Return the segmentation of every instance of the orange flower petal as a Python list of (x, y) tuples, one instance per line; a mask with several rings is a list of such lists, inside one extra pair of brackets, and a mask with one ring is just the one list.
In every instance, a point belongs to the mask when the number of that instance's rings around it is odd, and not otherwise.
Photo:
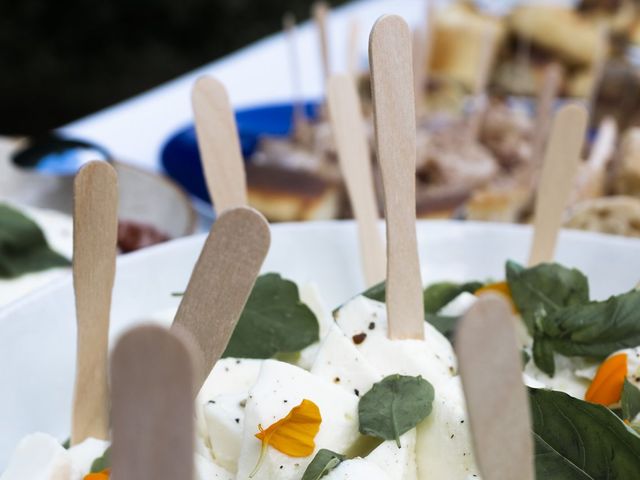
[(105, 470), (95, 473), (90, 473), (84, 477), (84, 480), (109, 480), (110, 476), (110, 469), (105, 469)]
[(517, 307), (513, 301), (511, 294), (510, 287), (506, 281), (503, 281), (485, 285), (474, 292), (475, 296), (480, 296), (484, 294), (489, 292), (502, 294), (508, 299), (512, 309), (513, 313), (518, 313)]
[(292, 409), (286, 416), (265, 429), (258, 425), (259, 432), (255, 436), (262, 441), (262, 450), (256, 467), (249, 478), (253, 477), (258, 470), (268, 446), (271, 446), (277, 450), (291, 457), (305, 457), (311, 455), (315, 449), (315, 437), (319, 430), (322, 419), (319, 408), (314, 402), (304, 399), (300, 404)]
[(612, 356), (605, 360), (600, 366), (595, 377), (585, 395), (585, 400), (592, 403), (600, 404), (606, 406), (614, 405), (620, 401), (625, 380), (627, 373), (627, 356), (624, 352)]

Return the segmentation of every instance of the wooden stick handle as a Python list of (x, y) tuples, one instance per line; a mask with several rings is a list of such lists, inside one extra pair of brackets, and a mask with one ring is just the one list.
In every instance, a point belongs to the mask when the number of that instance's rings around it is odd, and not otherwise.
[(371, 163), (371, 157), (364, 127), (364, 121), (354, 79), (349, 75), (335, 75), (330, 78), (328, 86), (328, 100), (330, 119), (340, 164), (358, 226), (364, 275), (368, 286), (377, 284), (385, 279), (385, 252), (377, 225), (378, 213)]
[(226, 90), (219, 81), (211, 77), (202, 77), (197, 80), (192, 92), (192, 100), (198, 144), (208, 190), (214, 206), (218, 214), (227, 209), (247, 204), (246, 182), (244, 165), (235, 118)]
[(123, 335), (116, 346), (111, 359), (113, 438), (111, 457), (113, 478), (120, 480), (140, 480), (144, 479), (165, 480), (188, 479), (194, 478), (194, 412), (193, 393), (194, 387), (193, 362), (190, 345), (183, 336), (173, 334), (161, 326), (147, 325), (134, 328)]
[(198, 390), (209, 372), (223, 353), (248, 298), (269, 248), (270, 238), (268, 223), (260, 213), (248, 207), (238, 207), (224, 211), (214, 224), (202, 250), (175, 318), (173, 326), (178, 326), (188, 332), (195, 340), (203, 359), (203, 369), (196, 372), (195, 381)]
[(74, 446), (89, 437), (108, 439), (109, 416), (107, 370), (108, 340), (112, 292), (115, 270), (118, 218), (117, 214), (118, 206), (117, 175), (112, 166), (105, 162), (91, 162), (83, 167), (76, 176), (74, 183), (73, 277), (75, 296), (77, 327), (77, 356), (71, 432), (71, 442)]
[(514, 323), (509, 306), (505, 299), (495, 294), (484, 294), (462, 319), (458, 325), (455, 344), (461, 378), (466, 399), (475, 456), (483, 478), (490, 480), (534, 480), (533, 446), (529, 405), (521, 371), (521, 355), (518, 349)]
[(587, 112), (583, 106), (574, 104), (564, 106), (555, 115), (543, 165), (535, 203), (534, 235), (529, 260), (529, 265), (535, 265), (540, 263), (553, 261), (559, 231), (561, 226), (564, 213), (574, 182), (580, 159), (582, 146), (585, 138), (588, 119)]
[(387, 226), (387, 278), (386, 301), (389, 325), (390, 338), (424, 338), (424, 317), (421, 279), (416, 234), (415, 180), (416, 158), (416, 128), (411, 45), (411, 34), (405, 21), (400, 16), (390, 15), (381, 17), (375, 24), (371, 33), (369, 46), (375, 128), (378, 157), (382, 175), (385, 201), (385, 210)]
[(327, 17), (329, 10), (328, 4), (324, 1), (318, 1), (313, 4), (312, 9), (312, 13), (318, 32), (318, 39), (320, 48), (323, 76), (323, 82), (326, 82), (331, 74), (329, 47), (327, 28)]

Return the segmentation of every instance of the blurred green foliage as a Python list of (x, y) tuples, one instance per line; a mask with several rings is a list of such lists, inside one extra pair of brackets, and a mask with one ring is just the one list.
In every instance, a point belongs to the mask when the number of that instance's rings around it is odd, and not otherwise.
[[(283, 12), (292, 11), (300, 21), (309, 17), (312, 0), (0, 0), (0, 134), (37, 134), (64, 124), (139, 93), (237, 49), (280, 29)], [(342, 4), (345, 0), (333, 0), (331, 4)]]

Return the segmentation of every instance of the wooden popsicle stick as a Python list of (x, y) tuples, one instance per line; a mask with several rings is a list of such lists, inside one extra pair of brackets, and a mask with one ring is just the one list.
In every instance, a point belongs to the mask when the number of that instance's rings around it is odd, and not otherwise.
[(302, 83), (300, 77), (300, 68), (296, 44), (295, 32), (296, 20), (294, 14), (288, 13), (283, 18), (283, 28), (285, 35), (288, 51), (292, 86), (293, 90), (293, 138), (298, 143), (307, 144), (312, 134), (312, 130), (306, 115), (304, 105), (302, 101)]
[(500, 295), (487, 293), (481, 296), (461, 320), (457, 328), (455, 347), (469, 418), (475, 456), (482, 478), (486, 480), (535, 480), (529, 403), (521, 372), (521, 355), (517, 346), (517, 339), (509, 305)]
[(173, 325), (184, 329), (195, 339), (199, 351), (203, 359), (202, 369), (196, 372), (195, 383), (198, 390), (215, 363), (222, 355), (248, 298), (269, 248), (270, 234), (268, 223), (260, 213), (248, 207), (237, 207), (223, 212), (214, 224), (192, 273), (188, 286), (175, 317)]
[(369, 51), (376, 140), (378, 156), (383, 182), (387, 239), (387, 275), (386, 298), (390, 338), (395, 339), (411, 338), (422, 339), (424, 335), (424, 316), (421, 278), (416, 233), (415, 171), (416, 167), (416, 127), (411, 45), (411, 34), (405, 21), (397, 15), (382, 16), (375, 24), (370, 35)]
[(532, 266), (540, 263), (553, 261), (558, 234), (562, 223), (563, 214), (573, 186), (586, 133), (588, 118), (586, 109), (582, 106), (574, 104), (569, 104), (558, 110), (554, 117), (536, 196), (533, 239), (528, 264)]
[(204, 76), (198, 79), (195, 84), (192, 93), (192, 106), (194, 113), (196, 133), (208, 190), (214, 206), (218, 214), (227, 209), (247, 204), (246, 182), (244, 166), (235, 118), (225, 87), (216, 78)]
[(356, 88), (352, 75), (334, 75), (328, 81), (328, 101), (330, 121), (342, 172), (359, 230), (360, 246), (364, 274), (368, 287), (376, 284), (385, 279), (385, 250), (377, 227), (378, 213), (371, 163), (371, 157), (364, 127), (364, 121)]
[(476, 76), (473, 89), (473, 104), (471, 114), (469, 118), (468, 135), (469, 141), (475, 142), (479, 138), (482, 121), (486, 109), (487, 97), (487, 88), (489, 80), (496, 47), (496, 34), (490, 26), (487, 26), (482, 36), (482, 43), (480, 46), (480, 53), (478, 57), (477, 64)]
[(532, 175), (532, 187), (534, 188), (537, 183), (546, 145), (548, 138), (555, 103), (558, 96), (563, 79), (563, 68), (559, 63), (555, 62), (545, 66), (542, 85), (537, 97), (536, 106), (536, 111), (532, 144), (532, 156), (534, 168), (534, 175)]
[(587, 98), (587, 107), (589, 112), (593, 112), (596, 104), (597, 98), (604, 74), (607, 61), (609, 31), (607, 25), (599, 25), (599, 39), (591, 69), (591, 75), (592, 81)]
[(329, 5), (324, 1), (318, 1), (313, 4), (312, 9), (312, 14), (318, 33), (318, 39), (320, 48), (321, 60), (322, 64), (323, 82), (327, 82), (331, 73), (327, 25), (327, 16), (329, 12)]
[(358, 20), (355, 18), (351, 18), (349, 25), (349, 31), (347, 47), (347, 72), (353, 76), (356, 77), (359, 71), (359, 42), (360, 26)]
[(416, 28), (413, 32), (412, 38), (413, 44), (412, 52), (413, 57), (414, 88), (416, 107), (416, 112), (419, 117), (422, 112), (426, 103), (427, 89), (427, 80), (425, 63), (427, 45), (426, 38), (426, 34), (421, 28)]
[(89, 437), (108, 439), (109, 427), (108, 384), (107, 375), (108, 343), (112, 290), (114, 285), (118, 223), (118, 201), (117, 176), (113, 167), (105, 162), (91, 162), (79, 170), (74, 182), (73, 279), (75, 296), (77, 331), (77, 350), (71, 433), (71, 444), (76, 445)]
[(194, 405), (193, 401), (194, 363), (189, 344), (180, 335), (176, 335), (161, 326), (147, 325), (134, 328), (123, 335), (115, 347), (111, 359), (113, 443), (111, 452), (112, 478), (120, 480), (140, 480), (144, 479), (165, 480), (188, 479), (194, 478)]

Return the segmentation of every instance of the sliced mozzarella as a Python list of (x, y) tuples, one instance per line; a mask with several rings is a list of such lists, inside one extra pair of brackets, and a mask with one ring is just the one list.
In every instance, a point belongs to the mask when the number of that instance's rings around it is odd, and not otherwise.
[(478, 297), (471, 293), (467, 292), (462, 292), (442, 308), (438, 313), (439, 315), (448, 316), (452, 316), (457, 317), (465, 314), (472, 305), (477, 301)]
[(301, 301), (309, 307), (318, 320), (320, 333), (320, 339), (323, 339), (328, 333), (334, 323), (332, 313), (326, 306), (318, 287), (316, 283), (308, 283), (299, 288), (299, 293)]
[(534, 361), (530, 360), (526, 365), (523, 372), (526, 376), (540, 383), (546, 388), (566, 393), (578, 399), (583, 399), (591, 381), (578, 375), (575, 371), (584, 371), (588, 364), (584, 362), (575, 360), (558, 354), (554, 354), (554, 359), (556, 368), (554, 376), (550, 377), (536, 366)]
[(373, 385), (384, 377), (375, 370), (368, 360), (363, 356), (355, 346), (352, 339), (348, 338), (337, 325), (333, 325), (329, 333), (321, 344), (317, 357), (311, 369), (312, 374), (335, 384), (358, 396), (367, 392)]
[(479, 475), (473, 456), (464, 398), (459, 377), (455, 377), (435, 389), (435, 397), (431, 414), (417, 427), (417, 439), (416, 450), (418, 469), (418, 479), (423, 480), (439, 479), (456, 480), (463, 480), (473, 475)]
[(195, 473), (194, 480), (234, 480), (235, 476), (221, 467), (217, 465), (205, 456), (196, 453), (195, 458)]
[(73, 465), (83, 474), (88, 474), (94, 461), (98, 458), (103, 456), (105, 450), (110, 446), (108, 441), (91, 438), (87, 438), (86, 440), (70, 448), (68, 452), (72, 460)]
[(385, 441), (370, 453), (366, 458), (367, 461), (377, 466), (384, 471), (390, 480), (417, 480), (416, 449), (416, 430), (412, 429), (400, 437), (400, 448), (395, 441)]
[[(263, 365), (258, 380), (250, 392), (245, 411), (245, 424), (239, 461), (237, 478), (246, 479), (257, 464), (260, 456), (261, 442), (255, 436), (259, 424), (265, 429), (286, 416), (305, 399), (314, 402), (319, 408), (322, 419), (319, 431), (315, 438), (316, 450), (326, 448), (342, 453), (350, 453), (361, 438), (358, 431), (358, 398), (342, 389), (323, 380), (296, 366), (273, 360), (266, 360)], [(291, 457), (268, 446), (259, 469), (253, 478), (257, 480), (299, 480), (315, 454), (301, 458)]]
[(453, 350), (448, 340), (427, 322), (424, 323), (425, 333), (425, 340), (390, 340), (387, 335), (386, 306), (382, 303), (360, 296), (351, 300), (338, 311), (336, 321), (347, 337), (357, 340), (357, 348), (376, 370), (385, 376), (398, 373), (403, 375), (422, 376), (435, 386), (453, 377), (456, 371), (456, 363)]
[(63, 448), (58, 440), (46, 433), (34, 433), (23, 438), (18, 445), (5, 471), (0, 476), (0, 480), (80, 480), (82, 476), (81, 472), (73, 466), (71, 457), (68, 451)]
[(226, 469), (234, 473), (236, 472), (242, 437), (245, 409), (248, 393), (220, 395), (206, 403), (204, 409), (204, 416), (207, 427), (210, 448), (215, 462)]
[(354, 458), (356, 459), (346, 460), (324, 477), (324, 480), (392, 480), (380, 467), (362, 458)]

